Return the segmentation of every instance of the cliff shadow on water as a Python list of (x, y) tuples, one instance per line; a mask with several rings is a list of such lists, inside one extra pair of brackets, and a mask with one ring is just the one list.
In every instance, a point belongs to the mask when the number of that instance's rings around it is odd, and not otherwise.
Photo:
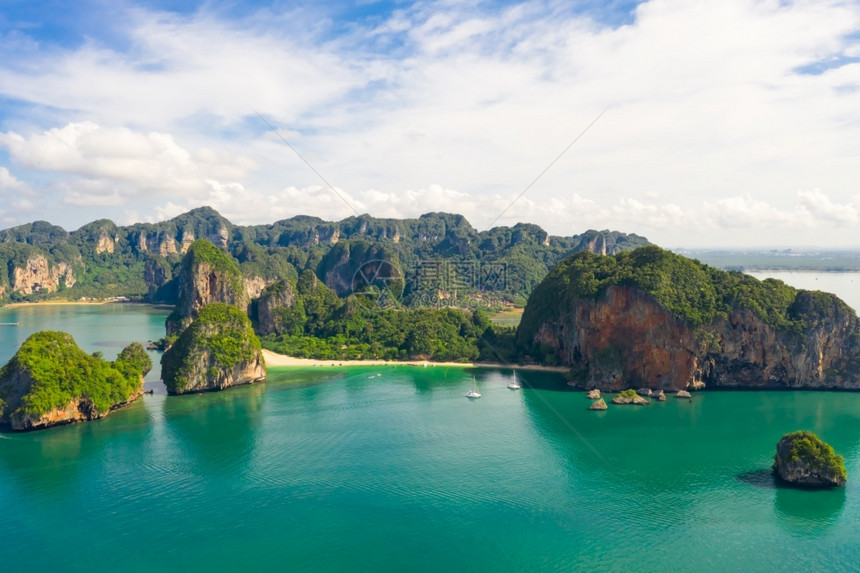
[(242, 467), (253, 456), (263, 423), (263, 413), (266, 389), (265, 384), (259, 383), (231, 388), (226, 390), (181, 396), (167, 396), (162, 399), (163, 435), (173, 443), (170, 449), (175, 460), (184, 460), (195, 468), (193, 472), (203, 475), (216, 475), (229, 474), (236, 468)]
[(143, 450), (142, 442), (138, 437), (142, 428), (149, 428), (152, 421), (142, 399), (120, 409), (103, 419), (56, 426), (34, 432), (20, 432), (0, 431), (0, 464), (3, 470), (2, 474), (10, 477), (17, 487), (36, 496), (60, 500), (79, 489), (81, 476), (105, 460), (110, 449), (115, 457), (119, 445), (123, 454), (138, 460)]
[(780, 485), (774, 489), (774, 510), (778, 517), (777, 523), (789, 532), (804, 535), (824, 535), (838, 522), (844, 508), (846, 500), (846, 489), (841, 487), (818, 490), (812, 490)]

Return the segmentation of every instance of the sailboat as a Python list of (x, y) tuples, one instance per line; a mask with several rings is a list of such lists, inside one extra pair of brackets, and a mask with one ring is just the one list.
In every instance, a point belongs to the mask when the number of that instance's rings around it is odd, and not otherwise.
[(512, 390), (517, 390), (522, 388), (522, 387), (518, 381), (517, 377), (516, 372), (514, 372), (514, 376), (511, 382), (508, 383), (507, 387)]
[(474, 385), (473, 389), (467, 392), (466, 395), (467, 398), (474, 399), (480, 398), (481, 396), (480, 392), (478, 390), (477, 383), (475, 378), (473, 375), (473, 385)]

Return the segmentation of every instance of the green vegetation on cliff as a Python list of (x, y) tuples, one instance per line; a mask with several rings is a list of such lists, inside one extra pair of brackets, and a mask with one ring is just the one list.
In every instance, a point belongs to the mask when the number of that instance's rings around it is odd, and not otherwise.
[(16, 354), (0, 371), (0, 420), (8, 423), (27, 417), (38, 417), (56, 409), (64, 408), (74, 401), (88, 399), (97, 412), (104, 414), (115, 406), (127, 402), (132, 395), (141, 390), (141, 377), (151, 369), (152, 364), (141, 344), (135, 343), (125, 348), (113, 363), (108, 362), (86, 353), (78, 347), (69, 334), (55, 331), (40, 331), (30, 336), (22, 345)]
[(244, 308), (248, 302), (242, 274), (238, 266), (232, 258), (205, 239), (197, 239), (189, 247), (181, 262), (181, 270), (179, 276), (179, 299), (174, 310), (167, 318), (168, 334), (177, 333), (189, 323), (199, 309), (199, 305), (214, 301), (208, 297), (215, 297), (216, 301), (239, 305)]
[(777, 330), (799, 332), (814, 322), (834, 313), (855, 313), (833, 294), (797, 290), (776, 279), (759, 280), (736, 271), (722, 271), (654, 246), (647, 246), (603, 258), (588, 252), (577, 253), (560, 262), (531, 295), (521, 323), (518, 339), (525, 343), (547, 319), (563, 310), (562, 306), (578, 299), (599, 297), (611, 286), (624, 286), (638, 289), (652, 295), (659, 304), (694, 327), (702, 326), (738, 310), (748, 310)]
[[(32, 300), (61, 296), (70, 298), (119, 296), (169, 303), (176, 302), (181, 253), (196, 239), (207, 239), (236, 262), (244, 277), (296, 280), (300, 271), (311, 270), (342, 297), (353, 293), (358, 279), (376, 279), (372, 268), (364, 268), (364, 264), (384, 262), (393, 266), (401, 278), (397, 285), (386, 282), (386, 287), (396, 288), (403, 304), (413, 307), (437, 305), (440, 291), (450, 305), (465, 307), (476, 301), (507, 301), (521, 304), (554, 264), (571, 253), (586, 250), (610, 254), (648, 244), (643, 237), (604, 230), (566, 237), (552, 236), (536, 225), (520, 224), (478, 232), (461, 214), (429, 213), (413, 219), (383, 219), (364, 215), (333, 222), (303, 215), (265, 225), (235, 226), (211, 208), (201, 207), (167, 221), (121, 227), (106, 219), (93, 222), (71, 232), (42, 221), (0, 231), (0, 304), (8, 300)], [(9, 289), (11, 274), (33, 256), (43, 256), (52, 265), (64, 263), (72, 269), (76, 283), (61, 294), (41, 283), (34, 293)]]
[[(181, 333), (176, 341), (162, 356), (162, 377), (169, 393), (182, 393), (194, 387), (206, 378), (214, 378), (233, 371), (237, 365), (255, 362), (261, 348), (259, 340), (253, 331), (250, 321), (243, 311), (232, 305), (221, 303), (211, 303), (204, 307), (188, 328)], [(206, 371), (200, 371), (201, 365), (206, 363)]]

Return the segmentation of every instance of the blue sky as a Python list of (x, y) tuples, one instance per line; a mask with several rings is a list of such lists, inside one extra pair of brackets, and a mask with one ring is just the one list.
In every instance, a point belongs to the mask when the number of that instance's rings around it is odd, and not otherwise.
[[(337, 2), (111, 2), (96, 0), (69, 2), (0, 0), (0, 228), (44, 218), (71, 229), (103, 216), (121, 223), (159, 220), (207, 203), (237, 223), (262, 223), (305, 213), (334, 220), (360, 212), (400, 218), (438, 209), (463, 213), (478, 229), (490, 224), (567, 145), (602, 112), (599, 120), (497, 223), (535, 222), (557, 235), (604, 227), (643, 234), (666, 246), (741, 245), (859, 245), (860, 237), (860, 3), (853, 0), (709, 0), (468, 2), (456, 0)], [(339, 190), (332, 193), (314, 170)]]

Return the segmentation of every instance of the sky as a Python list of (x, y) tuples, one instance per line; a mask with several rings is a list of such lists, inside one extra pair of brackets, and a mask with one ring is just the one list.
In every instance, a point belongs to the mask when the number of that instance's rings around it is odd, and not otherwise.
[(549, 0), (484, 2), (477, 0), (254, 1), (0, 0), (0, 229), (42, 219), (72, 230), (95, 219), (110, 218), (119, 224), (166, 219), (206, 204), (237, 224), (269, 223), (301, 214), (336, 220), (365, 212), (378, 217), (414, 217), (431, 210), (461, 213), (478, 229), (529, 221), (556, 235), (572, 235), (594, 228), (636, 233), (666, 247), (797, 246), (860, 247), (860, 0)]

